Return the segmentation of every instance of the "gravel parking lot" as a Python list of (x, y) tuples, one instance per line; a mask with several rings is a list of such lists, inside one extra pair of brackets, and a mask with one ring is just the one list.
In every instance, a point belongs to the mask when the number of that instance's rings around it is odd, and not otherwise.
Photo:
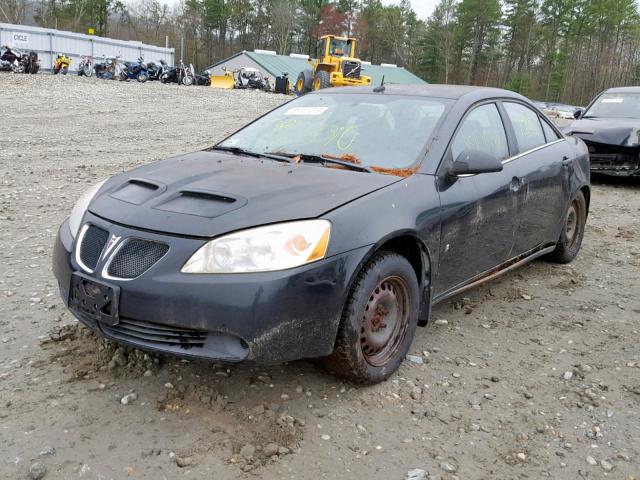
[(574, 264), (559, 266), (541, 260), (435, 307), (431, 324), (419, 330), (410, 357), (390, 381), (373, 387), (357, 387), (326, 374), (307, 361), (267, 368), (232, 367), (148, 355), (100, 340), (74, 320), (60, 302), (49, 259), (57, 228), (83, 190), (104, 177), (138, 165), (207, 146), (286, 99), (282, 96), (251, 91), (218, 91), (204, 87), (108, 82), (85, 78), (0, 74), (0, 174), (0, 478), (103, 479), (250, 478), (406, 479), (408, 470), (424, 469), (431, 479), (599, 478), (638, 479), (640, 470), (640, 182), (595, 179), (584, 247)]

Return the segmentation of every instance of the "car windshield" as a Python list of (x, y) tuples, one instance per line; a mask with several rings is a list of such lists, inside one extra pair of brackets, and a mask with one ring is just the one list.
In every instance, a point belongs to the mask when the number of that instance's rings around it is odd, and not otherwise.
[(284, 105), (262, 117), (223, 141), (217, 146), (248, 151), (263, 154), (312, 155), (341, 160), (377, 170), (409, 168), (418, 162), (426, 145), (451, 102), (450, 100), (421, 97), (407, 97), (372, 93), (368, 94), (311, 94)]
[(595, 102), (584, 114), (583, 118), (595, 117), (616, 118), (640, 118), (640, 93), (603, 93)]

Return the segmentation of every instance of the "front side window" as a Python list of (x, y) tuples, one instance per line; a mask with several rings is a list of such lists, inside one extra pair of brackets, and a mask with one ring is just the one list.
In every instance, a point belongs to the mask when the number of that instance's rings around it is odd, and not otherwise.
[(492, 155), (502, 160), (506, 159), (509, 155), (508, 144), (503, 124), (498, 109), (494, 103), (480, 106), (471, 111), (464, 119), (452, 143), (451, 148), (453, 159), (455, 159), (465, 150), (474, 150), (484, 152)]
[(504, 102), (503, 105), (511, 121), (515, 134), (518, 145), (519, 153), (530, 150), (545, 144), (546, 142), (538, 114), (529, 108), (521, 104), (510, 102)]
[(237, 148), (257, 153), (288, 155), (306, 154), (337, 158), (364, 166), (373, 166), (388, 169), (407, 168), (416, 164), (440, 121), (453, 101), (445, 99), (373, 94), (341, 94), (324, 93), (304, 96), (280, 107), (239, 131), (220, 143), (220, 147)]

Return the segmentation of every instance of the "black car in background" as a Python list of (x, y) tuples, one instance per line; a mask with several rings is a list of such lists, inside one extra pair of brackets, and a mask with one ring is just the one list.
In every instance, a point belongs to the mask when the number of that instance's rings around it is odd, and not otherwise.
[(159, 161), (113, 177), (87, 190), (59, 229), (52, 266), (64, 301), (77, 318), (106, 338), (136, 347), (189, 357), (228, 362), (272, 363), (321, 356), (326, 367), (357, 382), (374, 383), (388, 378), (407, 355), (417, 326), (428, 323), (432, 305), (543, 255), (556, 262), (569, 262), (577, 255), (583, 236), (590, 198), (588, 152), (582, 140), (565, 136), (524, 97), (506, 90), (474, 87), (388, 85), (384, 87), (337, 88), (315, 92), (278, 107), (210, 149)]
[(588, 146), (592, 172), (616, 176), (629, 176), (640, 175), (640, 87), (620, 87), (606, 90), (595, 98), (584, 111), (580, 109), (575, 115), (576, 120), (564, 131), (569, 135), (581, 138)]

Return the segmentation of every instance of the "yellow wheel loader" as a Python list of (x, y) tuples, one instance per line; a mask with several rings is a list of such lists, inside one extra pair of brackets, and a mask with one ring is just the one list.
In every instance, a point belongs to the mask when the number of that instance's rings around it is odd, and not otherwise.
[(309, 60), (312, 68), (301, 72), (296, 82), (296, 92), (298, 96), (303, 95), (313, 90), (319, 90), (325, 88), (339, 86), (365, 86), (371, 84), (371, 77), (361, 75), (362, 68), (360, 59), (356, 58), (356, 40), (352, 38), (341, 37), (330, 35), (326, 35), (320, 38), (318, 45), (318, 59)]

